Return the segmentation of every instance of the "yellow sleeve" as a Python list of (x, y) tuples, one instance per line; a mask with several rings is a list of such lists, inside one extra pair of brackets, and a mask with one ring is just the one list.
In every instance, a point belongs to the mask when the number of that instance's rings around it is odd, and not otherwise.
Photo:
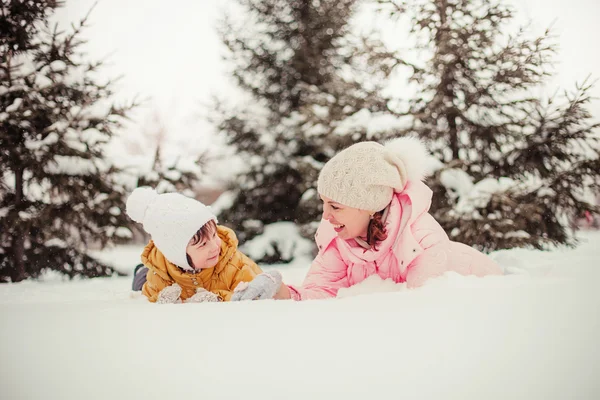
[(241, 261), (244, 265), (244, 267), (248, 267), (255, 275), (254, 276), (261, 274), (263, 272), (254, 261), (244, 254), (240, 252), (241, 260)]
[(146, 283), (143, 285), (142, 292), (148, 299), (151, 302), (156, 302), (159, 292), (166, 287), (171, 285), (174, 282), (165, 280), (151, 270), (148, 270)]

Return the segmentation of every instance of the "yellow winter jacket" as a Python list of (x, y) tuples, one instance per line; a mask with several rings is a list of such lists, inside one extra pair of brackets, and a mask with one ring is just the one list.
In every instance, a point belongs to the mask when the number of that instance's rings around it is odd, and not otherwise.
[(194, 295), (197, 288), (201, 287), (218, 295), (223, 301), (229, 301), (233, 293), (234, 288), (242, 281), (247, 282), (251, 281), (262, 272), (255, 262), (238, 250), (238, 241), (234, 232), (230, 229), (223, 226), (217, 226), (217, 233), (221, 240), (221, 249), (218, 263), (214, 267), (201, 270), (197, 273), (187, 272), (169, 262), (151, 240), (144, 249), (141, 258), (142, 263), (148, 268), (147, 280), (142, 289), (143, 294), (152, 302), (156, 302), (159, 293), (162, 289), (176, 282), (182, 287), (181, 299), (184, 300)]

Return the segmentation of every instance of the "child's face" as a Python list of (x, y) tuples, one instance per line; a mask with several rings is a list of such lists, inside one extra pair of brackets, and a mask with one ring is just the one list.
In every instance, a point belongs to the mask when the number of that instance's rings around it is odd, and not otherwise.
[(193, 244), (193, 238), (185, 249), (191, 261), (192, 267), (197, 270), (215, 267), (219, 259), (221, 244), (221, 240), (217, 234), (217, 230), (215, 229), (209, 231), (207, 235), (195, 244)]

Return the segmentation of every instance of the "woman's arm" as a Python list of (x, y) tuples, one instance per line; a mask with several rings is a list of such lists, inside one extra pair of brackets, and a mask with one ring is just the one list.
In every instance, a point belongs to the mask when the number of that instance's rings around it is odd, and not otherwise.
[(292, 298), (290, 289), (289, 288), (285, 283), (282, 283), (278, 292), (275, 294), (274, 299), (277, 300), (288, 300)]
[(302, 300), (332, 298), (336, 296), (339, 289), (349, 287), (347, 272), (347, 266), (340, 256), (339, 251), (335, 243), (319, 253), (312, 263), (309, 271), (302, 285), (298, 287), (292, 285), (288, 286), (282, 285), (278, 294), (284, 298), (290, 298), (296, 300)]

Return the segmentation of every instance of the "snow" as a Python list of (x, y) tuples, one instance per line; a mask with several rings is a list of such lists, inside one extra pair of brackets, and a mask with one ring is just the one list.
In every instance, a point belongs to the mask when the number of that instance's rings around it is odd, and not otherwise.
[(35, 72), (36, 68), (32, 55), (29, 53), (19, 53), (15, 56), (11, 62), (11, 66), (16, 67), (17, 75), (19, 77), (25, 77)]
[(307, 137), (314, 136), (319, 136), (327, 134), (329, 130), (329, 128), (325, 125), (318, 123), (318, 124), (311, 125), (313, 126), (308, 125), (304, 128), (306, 128), (305, 133)]
[[(4, 364), (0, 376), (0, 397), (10, 399), (165, 399), (189, 397), (252, 399), (363, 399), (369, 397), (420, 399), (600, 399), (600, 351), (595, 343), (600, 334), (600, 293), (597, 289), (599, 232), (586, 232), (581, 247), (544, 252), (516, 249), (492, 254), (510, 275), (502, 277), (474, 278), (448, 273), (417, 290), (373, 277), (354, 287), (340, 291), (339, 299), (298, 303), (267, 301), (250, 303), (151, 305), (140, 294), (130, 292), (131, 277), (67, 281), (58, 273), (46, 273), (41, 280), (0, 285), (0, 358)], [(141, 136), (135, 153), (116, 140), (108, 157), (133, 165), (154, 155), (155, 141), (145, 140), (138, 123), (158, 111), (170, 136), (163, 152), (194, 154), (212, 144), (212, 128), (190, 117), (197, 114), (199, 93), (207, 98), (216, 92), (233, 100), (240, 95), (231, 89), (218, 53), (222, 52), (214, 28), (219, 1), (205, 1), (192, 12), (166, 8), (158, 1), (143, 2), (145, 13), (139, 13), (140, 0), (100, 3), (92, 15), (89, 48), (94, 59), (116, 50), (106, 76), (126, 74), (117, 91), (120, 100), (130, 100), (137, 92), (152, 99), (138, 112), (124, 137)], [(565, 3), (571, 12), (559, 13), (554, 3), (526, 0), (527, 14), (550, 20), (562, 14), (559, 24), (570, 44), (561, 46), (560, 84), (567, 88), (598, 64), (597, 52), (586, 51), (595, 36), (580, 34), (595, 26), (592, 0)], [(291, 264), (267, 267), (281, 270), (287, 283), (300, 284), (310, 265), (307, 245), (291, 224), (266, 225), (264, 234), (245, 244), (253, 258), (268, 252), (271, 241), (278, 241), (285, 254), (298, 256)], [(474, 185), (468, 176), (449, 170), (442, 172), (442, 184), (455, 190), (466, 213), (488, 201), (492, 192), (509, 188), (513, 182), (487, 180)], [(408, 127), (410, 121), (363, 110), (336, 127), (336, 134), (353, 134), (360, 128), (369, 134)], [(142, 246), (124, 246), (90, 253), (114, 265), (117, 270), (130, 273), (138, 262)], [(58, 156), (54, 173), (93, 173), (99, 166), (81, 159)], [(86, 152), (81, 136), (91, 144), (103, 139), (93, 127), (82, 133), (69, 129), (64, 136), (73, 148)], [(85, 14), (94, 1), (71, 2), (58, 15), (69, 22)], [(70, 114), (90, 118), (102, 118), (111, 111), (108, 100), (82, 110), (74, 107)], [(61, 120), (46, 139), (26, 143), (31, 150), (51, 145), (69, 126)], [(26, 186), (26, 195), (49, 201), (48, 182)], [(20, 76), (31, 74), (36, 68), (31, 58), (16, 56)], [(156, 49), (178, 41), (172, 56), (156, 61)], [(226, 192), (212, 208), (217, 213), (232, 203), (234, 192)], [(203, 36), (203, 52), (180, 51), (191, 47), (179, 39), (196, 41)], [(83, 83), (83, 69), (71, 69), (64, 82)], [(0, 113), (1, 122), (23, 104), (20, 98)], [(36, 75), (38, 90), (53, 84), (47, 76)], [(235, 160), (228, 156), (225, 166), (208, 172), (226, 174)], [(268, 127), (265, 115), (256, 113), (256, 129)], [(284, 122), (293, 126), (304, 122), (298, 113)], [(131, 231), (118, 227), (113, 234), (129, 238)], [(199, 167), (186, 157), (186, 170), (196, 171)], [(320, 136), (325, 128), (316, 123), (310, 132)], [(327, 107), (313, 109), (316, 116), (326, 116)], [(12, 175), (3, 172), (2, 179), (14, 187)], [(57, 72), (68, 67), (54, 63), (50, 67)], [(523, 236), (528, 234), (519, 230), (506, 235)], [(165, 29), (152, 28), (168, 19)], [(395, 92), (406, 93), (410, 88), (395, 88)], [(57, 238), (45, 244), (62, 245)], [(123, 12), (113, 13), (117, 3)], [(303, 161), (318, 166), (312, 158)], [(564, 29), (569, 22), (575, 29)]]
[(309, 188), (302, 194), (300, 202), (302, 203), (317, 197), (318, 195), (318, 193), (316, 189), (314, 188)]
[(36, 74), (35, 79), (35, 86), (36, 84), (38, 90), (42, 90), (52, 85), (53, 81), (49, 78), (47, 76), (43, 75), (40, 73), (41, 74)]
[(81, 140), (88, 144), (89, 146), (93, 146), (99, 143), (107, 142), (109, 138), (107, 134), (101, 132), (95, 128), (89, 128), (81, 131)]
[[(279, 301), (161, 305), (150, 304), (138, 293), (130, 293), (130, 277), (66, 281), (52, 275), (44, 281), (0, 285), (0, 355), (5, 367), (0, 377), (1, 397), (19, 399), (165, 399), (189, 397), (193, 393), (208, 399), (354, 399), (377, 398), (435, 399), (598, 399), (600, 394), (597, 372), (600, 367), (600, 350), (596, 344), (600, 331), (597, 248), (600, 243), (600, 232), (586, 232), (578, 249), (543, 252), (528, 250), (506, 250), (492, 255), (512, 274), (502, 277), (474, 278), (449, 273), (416, 290), (369, 278), (364, 284), (342, 292), (340, 299), (301, 302)], [(101, 253), (131, 271), (140, 258), (141, 246), (126, 246)], [(300, 260), (288, 266), (279, 266), (286, 282), (300, 283), (310, 260)]]
[(125, 227), (119, 227), (115, 230), (114, 235), (115, 236), (122, 238), (132, 238), (133, 234), (132, 234), (131, 230)]
[(177, 169), (183, 173), (188, 172), (197, 174), (199, 176), (202, 172), (201, 168), (196, 161), (191, 158), (185, 158), (181, 159), (177, 159)]
[(53, 162), (45, 166), (45, 171), (50, 174), (84, 175), (88, 175), (95, 174), (99, 172), (105, 172), (109, 167), (101, 160), (97, 160), (85, 159), (80, 157), (64, 156), (55, 155), (53, 158)]
[(40, 140), (36, 140), (26, 139), (25, 143), (25, 147), (30, 150), (38, 150), (46, 147), (53, 144), (58, 143), (59, 137), (56, 132), (50, 132), (44, 139)]
[(525, 239), (530, 238), (530, 234), (522, 230), (518, 230), (520, 231), (508, 232), (505, 234), (504, 235), (505, 238), (523, 238)]
[(318, 105), (313, 105), (312, 108), (313, 111), (316, 116), (322, 119), (325, 119), (329, 117), (329, 113), (330, 113), (329, 107), (322, 106)]
[(65, 62), (60, 60), (54, 60), (50, 65), (50, 69), (55, 72), (61, 72), (66, 70), (67, 68), (67, 66)]
[(31, 213), (24, 211), (19, 211), (18, 215), (21, 220), (26, 221), (33, 218), (33, 216)]
[(99, 119), (101, 120), (107, 117), (110, 113), (112, 105), (109, 100), (100, 100), (82, 109), (81, 111), (84, 116), (89, 119)]
[[(77, 67), (70, 67), (68, 73), (61, 76), (64, 84), (70, 86), (83, 85), (85, 81), (85, 75), (87, 70), (87, 66), (79, 66)], [(102, 114), (101, 111), (98, 115), (99, 119), (103, 117), (107, 114)]]
[(287, 260), (298, 258), (304, 258), (308, 256), (312, 253), (313, 246), (311, 241), (300, 236), (297, 226), (292, 222), (276, 222), (265, 226), (263, 233), (246, 242), (241, 248), (251, 259), (259, 260), (267, 256), (273, 256), (275, 253), (275, 248), (279, 251), (282, 259)]
[(503, 177), (498, 179), (490, 178), (486, 178), (476, 183), (467, 195), (460, 198), (455, 209), (457, 212), (466, 214), (472, 212), (476, 209), (480, 209), (485, 208), (494, 193), (505, 192), (517, 185), (515, 181), (509, 178)]
[[(56, 195), (52, 194), (52, 185), (49, 180), (45, 178), (39, 181), (36, 181), (30, 178), (31, 174), (26, 170), (29, 179), (26, 180), (27, 184), (24, 187), (24, 193), (29, 201), (39, 201), (48, 204), (56, 203), (60, 202), (67, 200), (63, 198), (58, 198)], [(12, 177), (14, 183), (14, 174)]]
[[(454, 198), (459, 198), (454, 211), (463, 214), (472, 214), (478, 209), (485, 208), (494, 193), (505, 192), (516, 187), (517, 182), (509, 178), (503, 177), (497, 179), (493, 178), (485, 178), (473, 185), (473, 178), (463, 171), (455, 168), (444, 169), (440, 174), (440, 181), (448, 191)], [(524, 187), (529, 187), (533, 184), (527, 181)]]
[(174, 185), (170, 182), (163, 180), (161, 180), (156, 186), (156, 191), (160, 193), (176, 192), (177, 191)]
[(53, 238), (45, 242), (44, 245), (47, 247), (58, 247), (63, 248), (67, 247), (67, 246), (66, 242), (62, 240), (57, 238)]
[(166, 178), (170, 180), (175, 181), (176, 181), (180, 179), (182, 174), (179, 170), (168, 170), (164, 172), (165, 179)]
[(115, 205), (108, 210), (111, 215), (117, 216), (121, 214), (121, 209)]
[(464, 171), (460, 169), (454, 168), (444, 169), (440, 174), (440, 182), (453, 196), (460, 197), (466, 196), (473, 188), (473, 178)]
[(366, 131), (368, 139), (381, 132), (400, 131), (410, 128), (411, 120), (412, 119), (404, 117), (396, 117), (388, 114), (380, 113), (372, 113), (368, 110), (362, 109), (339, 123), (333, 132), (334, 134), (343, 135), (351, 134), (361, 130)]
[(15, 99), (11, 105), (7, 107), (6, 108), (5, 110), (7, 113), (11, 113), (19, 109), (23, 101), (23, 99), (21, 98), (15, 98)]
[(231, 207), (236, 197), (236, 193), (233, 191), (225, 191), (209, 206), (211, 210), (214, 214), (218, 216), (222, 211), (227, 209)]

